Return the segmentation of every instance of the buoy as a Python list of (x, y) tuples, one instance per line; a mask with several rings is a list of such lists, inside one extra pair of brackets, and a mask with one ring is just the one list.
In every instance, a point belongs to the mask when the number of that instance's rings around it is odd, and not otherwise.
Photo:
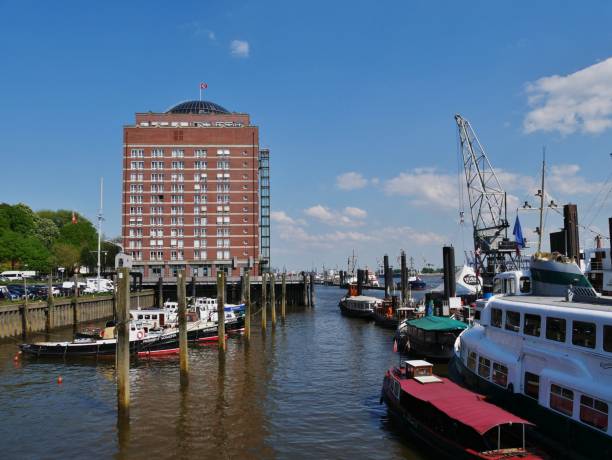
[(57, 383), (60, 384), (62, 384), (63, 380), (61, 376), (60, 375), (57, 379)]

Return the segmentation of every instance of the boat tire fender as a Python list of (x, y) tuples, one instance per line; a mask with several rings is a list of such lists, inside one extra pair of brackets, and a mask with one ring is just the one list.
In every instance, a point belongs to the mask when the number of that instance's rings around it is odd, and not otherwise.
[(141, 340), (142, 339), (144, 338), (144, 334), (143, 331), (138, 331), (137, 334), (137, 339)]

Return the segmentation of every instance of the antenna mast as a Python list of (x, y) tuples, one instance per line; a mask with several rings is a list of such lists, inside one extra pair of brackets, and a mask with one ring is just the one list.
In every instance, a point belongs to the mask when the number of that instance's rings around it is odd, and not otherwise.
[(100, 284), (101, 278), (101, 232), (103, 217), (103, 176), (100, 179), (100, 205), (97, 217), (98, 221), (98, 234), (97, 257), (97, 286), (98, 292), (101, 288)]
[(545, 157), (546, 149), (544, 146), (543, 151), (542, 167), (541, 184), (541, 190), (539, 191), (540, 197), (539, 221), (538, 236), (538, 244), (537, 251), (538, 255), (541, 251), (541, 249), (543, 230), (543, 211), (544, 207), (545, 187)]

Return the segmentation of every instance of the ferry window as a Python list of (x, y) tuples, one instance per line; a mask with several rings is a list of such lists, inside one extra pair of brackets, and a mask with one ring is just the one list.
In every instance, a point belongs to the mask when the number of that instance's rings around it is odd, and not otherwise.
[(612, 352), (612, 325), (604, 325), (603, 328), (603, 336), (604, 334), (603, 346), (604, 350), (608, 352)]
[(491, 326), (498, 327), (500, 328), (502, 323), (502, 309), (492, 308), (491, 311)]
[(535, 374), (529, 372), (525, 372), (524, 377), (524, 391), (525, 395), (529, 396), (535, 399), (539, 399), (539, 376)]
[(508, 310), (506, 313), (506, 318), (505, 329), (515, 332), (519, 332), (520, 328), (520, 313), (518, 312)]
[(508, 372), (508, 368), (502, 364), (493, 362), (493, 366), (492, 381), (497, 384), (505, 388), (507, 386)]
[(529, 314), (526, 313), (524, 316), (524, 324), (523, 331), (525, 335), (527, 335), (539, 337), (541, 329), (541, 318), (539, 315)]
[(476, 352), (472, 351), (470, 351), (468, 355), (467, 364), (467, 366), (470, 370), (475, 371), (476, 369), (476, 364), (477, 356)]
[(145, 315), (145, 317), (144, 318), (148, 320), (149, 318), (150, 320), (150, 315)]
[(573, 321), (572, 336), (572, 343), (575, 345), (590, 348), (595, 348), (596, 338), (596, 328), (595, 323), (584, 322), (580, 321)]
[(551, 384), (550, 397), (550, 407), (555, 410), (569, 416), (571, 416), (573, 412), (573, 402), (574, 394), (572, 390), (566, 389), (554, 384)]
[(476, 320), (480, 320), (481, 318), (481, 311), (479, 310), (475, 310), (474, 313), (474, 319)]
[(478, 374), (482, 377), (488, 379), (489, 379), (490, 369), (490, 360), (486, 358), (481, 356), (479, 359)]
[(546, 338), (550, 340), (556, 340), (554, 341), (564, 342), (566, 337), (566, 320), (561, 318), (546, 317)]
[(152, 319), (158, 319), (157, 315), (155, 313), (153, 316), (152, 314)]
[(520, 292), (523, 293), (529, 293), (531, 290), (531, 281), (530, 277), (520, 277), (519, 284)]
[(493, 293), (495, 294), (499, 294), (503, 292), (502, 286), (503, 286), (502, 280), (500, 279), (496, 279), (494, 280)]
[(398, 381), (394, 379), (393, 381), (392, 390), (393, 393), (396, 399), (399, 400), (400, 396), (400, 385)]
[(580, 401), (580, 420), (587, 424), (602, 430), (607, 431), (608, 425), (608, 404), (602, 401), (583, 395), (582, 394)]

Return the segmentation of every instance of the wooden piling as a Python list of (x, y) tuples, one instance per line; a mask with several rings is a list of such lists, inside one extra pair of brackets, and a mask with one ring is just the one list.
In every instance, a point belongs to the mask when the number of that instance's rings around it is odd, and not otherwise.
[(53, 290), (52, 279), (52, 275), (50, 272), (48, 279), (48, 284), (47, 307), (47, 312), (45, 326), (45, 330), (48, 334), (50, 332), (54, 324), (54, 307)]
[(79, 295), (78, 276), (75, 274), (73, 278), (74, 282), (73, 297), (72, 301), (73, 307), (73, 328), (75, 334), (78, 328), (78, 324), (80, 320), (79, 313)]
[(189, 371), (188, 352), (187, 329), (187, 325), (186, 312), (187, 308), (186, 301), (186, 287), (185, 270), (178, 270), (177, 275), (177, 288), (178, 310), (179, 336), (180, 369), (180, 383), (183, 386), (188, 384)]
[(116, 357), (117, 390), (119, 418), (129, 418), (129, 413), (130, 398), (129, 377), (130, 356), (129, 333), (130, 286), (129, 273), (129, 268), (118, 268), (117, 310), (117, 322), (116, 326), (117, 334)]
[(196, 294), (196, 279), (195, 275), (192, 276), (191, 285), (191, 294), (193, 301), (194, 302), (195, 302)]
[(245, 287), (244, 291), (245, 315), (245, 336), (247, 340), (250, 340), (251, 326), (251, 292), (250, 277), (250, 273), (247, 269), (244, 276)]
[(224, 309), (225, 301), (225, 272), (219, 271), (217, 274), (217, 303), (218, 325), (218, 342), (219, 350), (224, 352), (226, 350), (225, 331), (225, 313)]
[(308, 306), (308, 293), (307, 276), (306, 272), (302, 272), (303, 290), (303, 306)]
[(310, 306), (313, 307), (315, 306), (315, 290), (314, 273), (311, 273), (309, 283), (310, 281)]
[(276, 281), (274, 273), (270, 273), (269, 275), (270, 287), (270, 298), (271, 314), (272, 326), (275, 327), (276, 325), (276, 312), (275, 289), (275, 283)]
[(267, 326), (267, 281), (266, 273), (262, 273), (261, 296), (261, 323), (262, 331), (266, 332), (265, 331)]
[(161, 275), (158, 280), (157, 291), (157, 305), (159, 309), (163, 308), (164, 301), (163, 296), (163, 278)]
[(286, 310), (286, 273), (283, 273), (281, 277), (281, 318), (283, 319), (285, 318)]

